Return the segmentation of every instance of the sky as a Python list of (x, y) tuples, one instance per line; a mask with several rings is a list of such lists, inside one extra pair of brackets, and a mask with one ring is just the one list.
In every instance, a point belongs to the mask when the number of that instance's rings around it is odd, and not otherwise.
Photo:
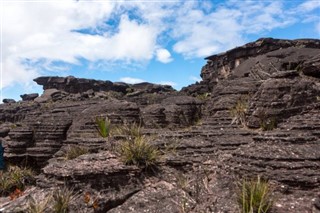
[(42, 76), (67, 76), (71, 75), (80, 78), (86, 78), (131, 83), (148, 82), (172, 85), (175, 89), (179, 90), (183, 87), (201, 80), (200, 76), (201, 68), (206, 62), (204, 58), (264, 37), (270, 37), (287, 39), (308, 38), (320, 38), (320, 0), (162, 0), (124, 0), (118, 1), (92, 0), (0, 0), (1, 32), (1, 46), (0, 101), (5, 98), (12, 98), (20, 101), (20, 94), (35, 93), (42, 94), (42, 87), (36, 84), (32, 79)]

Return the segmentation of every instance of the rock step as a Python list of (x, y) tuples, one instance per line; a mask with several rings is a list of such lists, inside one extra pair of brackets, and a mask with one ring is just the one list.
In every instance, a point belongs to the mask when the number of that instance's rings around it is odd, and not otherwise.
[(313, 143), (317, 143), (319, 140), (318, 136), (312, 135), (312, 132), (310, 135), (310, 132), (306, 133), (307, 132), (294, 132), (296, 133), (291, 132), (286, 133), (280, 132), (281, 133), (274, 132), (272, 133), (265, 133), (261, 135), (254, 136), (253, 139), (255, 141), (261, 143), (270, 141), (289, 144), (300, 144)]
[(27, 154), (34, 156), (34, 154), (40, 153), (44, 154), (42, 155), (48, 154), (48, 157), (51, 157), (53, 153), (57, 152), (60, 148), (61, 147), (54, 147), (56, 148), (52, 147), (29, 147), (31, 148), (27, 148)]
[(224, 163), (231, 165), (232, 170), (243, 175), (252, 174), (257, 175), (298, 187), (309, 187), (314, 188), (320, 185), (320, 144), (299, 144), (289, 145), (277, 142), (267, 142), (265, 143), (254, 143), (246, 145), (240, 147), (232, 153), (232, 156), (229, 161)]

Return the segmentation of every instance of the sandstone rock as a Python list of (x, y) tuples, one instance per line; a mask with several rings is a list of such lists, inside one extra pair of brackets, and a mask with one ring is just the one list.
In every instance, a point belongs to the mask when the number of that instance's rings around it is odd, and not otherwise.
[(306, 75), (318, 78), (320, 78), (320, 53), (312, 58), (305, 61), (301, 68), (303, 73)]
[(173, 185), (165, 181), (161, 181), (142, 190), (137, 193), (131, 197), (122, 205), (116, 208), (110, 210), (109, 212), (114, 213), (137, 212), (147, 212), (154, 213), (167, 212), (178, 213), (182, 211), (189, 211), (194, 207), (195, 203), (186, 192), (173, 186)]
[(64, 97), (66, 96), (66, 94), (56, 89), (46, 89), (43, 94), (39, 97), (35, 98), (34, 101), (38, 103), (42, 103), (51, 101), (55, 101), (60, 100)]
[(37, 93), (30, 93), (32, 94), (28, 94), (20, 95), (20, 97), (21, 97), (23, 101), (32, 101), (40, 95)]
[(10, 103), (8, 104), (12, 103), (16, 103), (17, 102), (13, 99), (3, 99), (3, 103)]
[[(239, 208), (236, 201), (237, 185), (244, 177), (255, 178), (259, 175), (263, 178), (269, 179), (275, 190), (276, 202), (271, 210), (278, 213), (318, 211), (320, 158), (319, 154), (320, 128), (320, 89), (318, 60), (320, 44), (320, 40), (282, 40), (265, 38), (214, 56), (210, 56), (202, 71), (203, 80), (178, 92), (167, 86), (144, 83), (134, 85), (70, 77), (41, 77), (34, 80), (45, 87), (44, 94), (33, 101), (0, 105), (0, 136), (5, 148), (5, 158), (9, 163), (34, 166), (40, 173), (37, 179), (37, 186), (31, 191), (25, 191), (26, 195), (35, 194), (40, 200), (44, 187), (49, 194), (59, 185), (73, 186), (76, 194), (70, 205), (70, 212), (178, 212), (182, 211), (199, 212), (236, 212)], [(116, 150), (124, 137), (116, 136), (103, 139), (97, 132), (95, 121), (96, 116), (108, 117), (113, 125), (132, 124), (142, 124), (142, 133), (153, 138), (150, 143), (158, 148), (162, 155), (159, 166), (155, 171), (143, 171), (137, 167), (124, 165)], [(89, 153), (68, 161), (63, 158), (63, 153), (69, 145), (88, 147)], [(26, 196), (17, 201), (11, 201), (0, 198), (0, 208), (4, 207), (4, 212), (13, 212), (27, 204)], [(243, 100), (244, 125), (237, 124), (231, 109), (235, 108), (239, 102)], [(277, 123), (276, 128), (265, 131), (259, 129), (262, 119), (276, 118)], [(86, 193), (90, 193), (90, 205), (83, 200)], [(92, 205), (94, 200), (96, 207)]]

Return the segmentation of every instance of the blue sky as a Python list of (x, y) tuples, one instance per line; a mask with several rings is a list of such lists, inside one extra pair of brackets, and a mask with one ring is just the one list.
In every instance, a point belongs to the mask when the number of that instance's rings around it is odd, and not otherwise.
[(178, 89), (200, 80), (201, 67), (206, 63), (204, 57), (219, 53), (262, 37), (269, 37), (289, 39), (306, 38), (320, 38), (320, 0), (314, 0), (224, 0), (199, 1), (181, 0), (158, 1), (150, 0), (137, 1), (41, 0), (3, 0), (0, 2), (1, 26), (1, 99), (8, 98), (20, 99), (19, 95), (34, 92), (42, 93), (42, 88), (31, 81), (38, 76), (65, 76), (72, 75), (76, 77), (136, 83), (144, 81), (161, 84), (169, 84)]

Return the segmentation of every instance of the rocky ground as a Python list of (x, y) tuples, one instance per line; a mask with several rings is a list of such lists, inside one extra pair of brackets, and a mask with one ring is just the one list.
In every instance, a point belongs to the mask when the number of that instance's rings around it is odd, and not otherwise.
[[(275, 202), (270, 212), (283, 213), (291, 212), (304, 213), (320, 213), (320, 40), (281, 40), (265, 38), (207, 58), (207, 63), (201, 70), (202, 81), (176, 92), (172, 87), (143, 83), (134, 85), (68, 77), (41, 77), (34, 80), (44, 88), (43, 95), (27, 94), (20, 96), (23, 100), (18, 102), (8, 99), (0, 106), (0, 138), (5, 148), (5, 160), (9, 164), (32, 167), (36, 172), (36, 182), (14, 199), (5, 196), (0, 199), (0, 208), (2, 212), (26, 212), (32, 197), (39, 201), (43, 200), (59, 186), (73, 187), (74, 194), (69, 206), (70, 212), (110, 212), (114, 213), (141, 212), (239, 212), (237, 201), (238, 184), (244, 178), (253, 178), (259, 176), (269, 180), (274, 190)], [(97, 116), (109, 118), (113, 126), (140, 124), (143, 134), (152, 138), (151, 143), (163, 152), (156, 169), (148, 170), (135, 165), (128, 165), (123, 162), (115, 149), (126, 135), (114, 134), (106, 139), (101, 137), (96, 128), (95, 120)], [(90, 152), (67, 161), (63, 156), (69, 146), (85, 146)]]

